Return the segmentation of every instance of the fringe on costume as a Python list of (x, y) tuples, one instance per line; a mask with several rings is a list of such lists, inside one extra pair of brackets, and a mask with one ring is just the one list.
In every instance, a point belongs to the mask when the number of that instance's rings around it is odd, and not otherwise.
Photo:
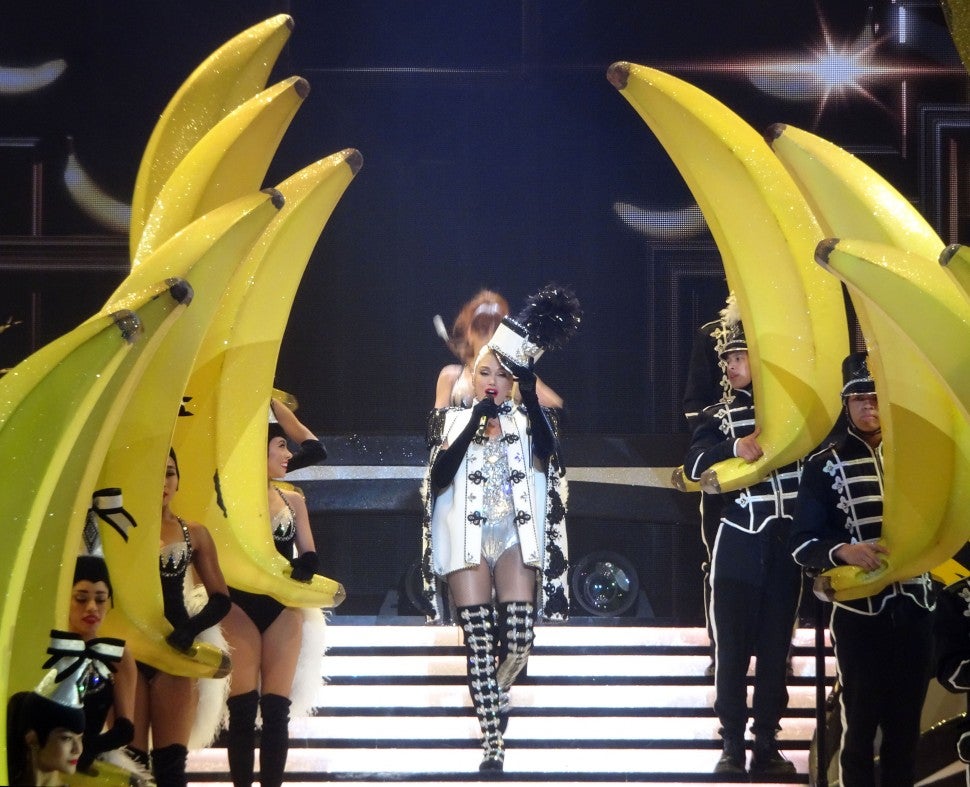
[(128, 778), (127, 784), (119, 780), (118, 784), (126, 784), (126, 787), (144, 787), (155, 784), (154, 777), (150, 770), (127, 753), (124, 747), (102, 753), (94, 762), (93, 767), (99, 774), (98, 784), (105, 785), (109, 783), (107, 780), (109, 776), (108, 770), (112, 769)]
[(320, 608), (302, 609), (304, 617), (303, 622), (301, 647), (290, 697), (291, 701), (290, 712), (291, 718), (314, 715), (318, 700), (320, 687), (325, 683), (323, 661), (326, 650), (326, 616)]
[[(222, 725), (229, 688), (229, 677), (224, 678), (198, 678), (198, 702), (193, 726), (189, 736), (188, 747), (190, 751), (208, 747), (215, 739)], [(204, 587), (200, 584), (186, 591), (186, 608), (190, 615), (195, 615), (204, 607), (209, 599)], [(229, 648), (221, 628), (218, 624), (201, 632), (197, 639), (227, 652)]]

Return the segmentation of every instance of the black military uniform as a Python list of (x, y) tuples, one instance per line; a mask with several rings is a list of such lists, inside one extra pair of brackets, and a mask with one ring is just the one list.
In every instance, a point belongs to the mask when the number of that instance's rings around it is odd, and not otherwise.
[[(749, 487), (722, 494), (723, 509), (712, 547), (710, 616), (715, 644), (715, 711), (719, 717), (725, 749), (714, 773), (737, 774), (745, 773), (745, 728), (748, 718), (746, 676), (752, 656), (756, 656), (751, 728), (755, 736), (751, 770), (755, 775), (794, 775), (794, 766), (778, 752), (775, 737), (788, 701), (786, 681), (787, 659), (801, 592), (801, 575), (788, 550), (791, 511), (798, 489), (799, 465), (794, 463), (769, 474), (765, 479)], [(755, 431), (754, 405), (750, 386), (733, 391), (733, 398), (705, 408), (700, 415), (684, 463), (685, 474), (696, 481), (713, 464), (733, 456), (736, 441)], [(747, 348), (740, 322), (725, 343), (722, 355)]]
[[(924, 574), (911, 580), (892, 584), (872, 597), (834, 603), (830, 623), (839, 674), (844, 732), (840, 755), (841, 781), (845, 787), (874, 784), (873, 749), (877, 728), (881, 728), (880, 768), (882, 786), (914, 784), (914, 755), (919, 736), (919, 721), (932, 668), (932, 624), (933, 590), (928, 576)], [(878, 540), (882, 531), (883, 443), (872, 447), (858, 427), (848, 418), (848, 431), (841, 441), (822, 450), (806, 460), (798, 495), (791, 541), (792, 556), (801, 565), (819, 572), (841, 564), (833, 553), (844, 544)], [(876, 393), (865, 360), (865, 353), (853, 353), (843, 361), (843, 402), (851, 395)]]
[[(967, 694), (968, 712), (959, 726), (956, 753), (962, 762), (970, 764), (970, 576), (947, 585), (938, 595), (934, 624), (936, 651), (936, 678), (949, 692)], [(970, 765), (966, 768), (967, 783), (970, 784)]]
[[(703, 409), (711, 404), (730, 398), (731, 387), (724, 373), (724, 363), (721, 356), (730, 331), (739, 321), (736, 302), (732, 293), (718, 318), (701, 325), (694, 334), (682, 404), (686, 421), (692, 433), (696, 427)], [(713, 629), (709, 614), (710, 600), (710, 570), (711, 552), (721, 515), (721, 496), (701, 493), (700, 501), (701, 535), (706, 552), (706, 560), (702, 565), (704, 613), (706, 627), (712, 648), (712, 661), (707, 671), (707, 675), (714, 675), (713, 648)]]

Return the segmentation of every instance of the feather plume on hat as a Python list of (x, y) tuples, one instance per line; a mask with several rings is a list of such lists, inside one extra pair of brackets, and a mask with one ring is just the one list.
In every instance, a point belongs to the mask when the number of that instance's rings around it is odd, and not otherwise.
[(571, 289), (555, 284), (549, 284), (527, 298), (525, 306), (515, 318), (505, 316), (487, 346), (494, 352), (500, 361), (509, 361), (520, 366), (530, 367), (547, 350), (560, 349), (578, 332), (582, 318), (581, 305)]

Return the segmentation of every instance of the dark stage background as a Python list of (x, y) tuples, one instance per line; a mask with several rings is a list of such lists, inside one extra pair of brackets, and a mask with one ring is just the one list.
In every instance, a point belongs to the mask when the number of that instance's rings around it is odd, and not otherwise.
[[(482, 285), (502, 291), (516, 310), (526, 296), (550, 280), (573, 286), (586, 311), (581, 333), (565, 350), (542, 358), (539, 372), (568, 402), (567, 435), (592, 439), (618, 435), (653, 445), (658, 465), (678, 465), (686, 436), (680, 401), (691, 332), (723, 306), (725, 286), (717, 252), (707, 231), (684, 230), (676, 212), (691, 205), (691, 195), (650, 130), (604, 76), (611, 62), (627, 60), (668, 70), (706, 89), (760, 129), (779, 121), (812, 130), (860, 155), (915, 202), (948, 242), (966, 238), (967, 79), (936, 2), (640, 0), (532, 0), (464, 3), (319, 0), (137, 3), (6, 3), (0, 35), (0, 66), (29, 66), (57, 57), (68, 62), (63, 76), (41, 91), (17, 95), (0, 92), (0, 322), (14, 323), (0, 335), (0, 366), (10, 366), (97, 310), (127, 268), (127, 239), (94, 222), (73, 202), (62, 183), (69, 138), (88, 176), (116, 200), (128, 202), (142, 151), (159, 113), (191, 70), (226, 39), (277, 12), (291, 13), (297, 24), (271, 81), (295, 74), (308, 78), (312, 90), (283, 140), (265, 185), (272, 185), (316, 159), (352, 146), (365, 161), (324, 230), (294, 303), (275, 384), (300, 398), (302, 420), (324, 436), (421, 434), (439, 368), (452, 359), (431, 325), (436, 313), (449, 324), (463, 301)], [(653, 524), (693, 538), (665, 581), (696, 584), (699, 543), (690, 502), (631, 502), (623, 523)], [(610, 546), (610, 536), (591, 536), (609, 517), (594, 508), (583, 512), (583, 539)], [(399, 531), (395, 516), (410, 521), (411, 503), (367, 515)], [(787, 63), (806, 66), (799, 77), (779, 67)], [(325, 527), (335, 527), (346, 513), (341, 507)]]

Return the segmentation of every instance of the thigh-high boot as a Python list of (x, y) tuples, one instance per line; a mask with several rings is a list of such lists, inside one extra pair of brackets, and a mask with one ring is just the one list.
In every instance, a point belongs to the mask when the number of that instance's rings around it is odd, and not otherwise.
[(279, 787), (283, 782), (289, 744), (289, 710), (291, 702), (288, 698), (274, 694), (265, 694), (260, 697), (260, 705), (262, 720), (262, 729), (260, 739), (260, 784), (264, 787)]
[(496, 669), (495, 629), (493, 619), (493, 609), (491, 605), (484, 604), (457, 608), (458, 620), (463, 630), (467, 660), (467, 672), (470, 692), (483, 737), (484, 756), (479, 771), (495, 774), (501, 773), (504, 765), (504, 741), (499, 725), (498, 705), (499, 697)]
[(186, 787), (187, 783), (186, 771), (187, 749), (183, 744), (173, 744), (157, 749), (153, 749), (151, 755), (152, 769), (157, 787)]
[(249, 692), (229, 698), (227, 702), (229, 717), (227, 740), (227, 754), (231, 776), (234, 787), (251, 787), (253, 782), (256, 741), (255, 723), (259, 697), (258, 692), (254, 690)]
[(500, 696), (500, 722), (503, 734), (508, 722), (510, 707), (510, 691), (514, 682), (526, 665), (533, 646), (534, 634), (535, 606), (530, 602), (514, 601), (498, 604), (498, 615), (501, 638), (504, 644), (497, 674)]

